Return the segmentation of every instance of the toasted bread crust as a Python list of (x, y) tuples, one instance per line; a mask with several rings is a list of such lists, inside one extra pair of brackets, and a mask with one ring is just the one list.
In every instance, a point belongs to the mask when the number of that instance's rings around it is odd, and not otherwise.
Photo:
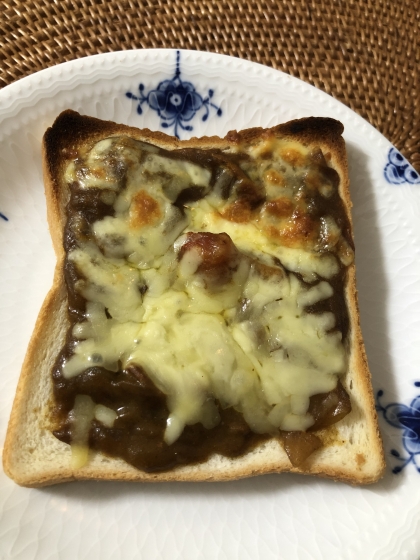
[(339, 423), (324, 431), (326, 440), (330, 437), (332, 443), (313, 453), (302, 468), (292, 467), (282, 446), (274, 439), (264, 443), (243, 457), (233, 459), (217, 456), (202, 464), (181, 467), (165, 473), (151, 474), (140, 471), (119, 459), (112, 459), (97, 453), (86, 466), (73, 472), (70, 466), (71, 451), (69, 446), (57, 440), (48, 429), (48, 409), (52, 388), (50, 373), (54, 360), (64, 343), (68, 325), (66, 293), (62, 271), (64, 258), (63, 233), (66, 218), (65, 209), (69, 194), (62, 179), (65, 159), (82, 146), (90, 147), (102, 138), (123, 134), (170, 150), (182, 147), (229, 150), (239, 143), (251, 144), (264, 138), (268, 134), (299, 141), (309, 146), (317, 146), (330, 155), (330, 164), (340, 175), (340, 192), (351, 225), (351, 205), (345, 145), (342, 137), (343, 125), (330, 118), (312, 118), (296, 120), (269, 129), (253, 128), (239, 132), (229, 132), (225, 138), (207, 137), (181, 141), (162, 133), (138, 129), (79, 115), (73, 111), (64, 111), (45, 134), (43, 144), (43, 163), (48, 222), (57, 259), (57, 265), (53, 285), (42, 307), (26, 354), (9, 424), (3, 457), (5, 472), (20, 485), (35, 487), (74, 480), (179, 481), (217, 481), (237, 479), (261, 474), (287, 472), (316, 475), (355, 484), (365, 484), (375, 482), (383, 475), (385, 464), (367, 361), (360, 328), (354, 264), (349, 267), (345, 289), (350, 319), (348, 372), (342, 381), (352, 401), (353, 411)]

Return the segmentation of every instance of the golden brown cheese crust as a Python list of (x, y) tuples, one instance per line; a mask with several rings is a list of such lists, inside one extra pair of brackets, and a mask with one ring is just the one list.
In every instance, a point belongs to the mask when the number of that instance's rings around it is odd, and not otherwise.
[[(335, 446), (317, 451), (308, 459), (304, 469), (292, 467), (277, 441), (268, 442), (249, 455), (232, 461), (224, 458), (213, 459), (206, 464), (193, 467), (183, 467), (167, 473), (146, 474), (115, 460), (99, 457), (78, 471), (72, 472), (69, 466), (69, 452), (61, 467), (47, 462), (41, 472), (25, 474), (16, 463), (29, 459), (20, 457), (15, 445), (24, 420), (30, 393), (35, 390), (37, 379), (33, 374), (34, 363), (41, 370), (44, 357), (40, 355), (40, 345), (49, 343), (44, 340), (45, 332), (52, 334), (58, 326), (52, 324), (51, 316), (60, 316), (65, 326), (66, 301), (62, 299), (63, 281), (60, 271), (64, 257), (62, 245), (66, 201), (68, 197), (62, 177), (65, 160), (75, 154), (82, 145), (92, 146), (101, 138), (123, 134), (168, 149), (183, 147), (230, 149), (236, 144), (250, 144), (263, 141), (269, 134), (301, 142), (308, 146), (319, 145), (340, 176), (340, 192), (351, 224), (351, 206), (344, 140), (341, 137), (343, 126), (333, 119), (302, 119), (274, 127), (267, 131), (260, 128), (231, 132), (223, 139), (215, 137), (197, 139), (181, 142), (162, 133), (137, 129), (80, 115), (72, 111), (64, 111), (45, 135), (43, 147), (45, 183), (49, 225), (58, 260), (54, 284), (40, 313), (24, 364), (11, 418), (4, 453), (4, 465), (6, 473), (22, 485), (37, 486), (79, 479), (132, 480), (162, 481), (175, 480), (227, 480), (274, 472), (292, 472), (318, 475), (357, 484), (374, 482), (382, 476), (385, 464), (374, 404), (373, 394), (359, 322), (354, 264), (350, 265), (347, 276), (346, 297), (351, 317), (351, 327), (349, 343), (350, 367), (344, 383), (356, 405), (351, 415), (336, 427), (326, 431), (324, 441), (328, 440), (330, 432)], [(357, 450), (344, 453), (343, 458), (337, 461), (336, 455), (349, 444), (355, 428), (360, 424), (367, 435), (366, 442), (360, 445)], [(63, 344), (66, 329), (62, 328), (57, 345)], [(39, 371), (39, 375), (46, 375), (45, 371)]]

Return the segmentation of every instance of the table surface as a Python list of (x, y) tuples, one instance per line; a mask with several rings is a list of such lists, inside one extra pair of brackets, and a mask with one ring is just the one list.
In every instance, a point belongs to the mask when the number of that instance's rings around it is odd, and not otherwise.
[(419, 86), (420, 38), (420, 0), (338, 0), (271, 0), (263, 1), (205, 0), (106, 0), (0, 0), (0, 88), (39, 70), (70, 60), (103, 52), (141, 48), (179, 48), (211, 51), (247, 59), (279, 69), (311, 84), (337, 98), (366, 119), (381, 132), (403, 153), (416, 169), (420, 172), (420, 105)]

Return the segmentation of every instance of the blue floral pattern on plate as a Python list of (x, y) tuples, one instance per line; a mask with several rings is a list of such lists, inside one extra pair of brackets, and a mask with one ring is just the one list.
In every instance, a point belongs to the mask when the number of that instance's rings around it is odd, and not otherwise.
[(388, 161), (384, 169), (384, 175), (387, 181), (392, 184), (401, 184), (405, 183), (414, 184), (420, 184), (420, 176), (412, 166), (399, 151), (392, 147), (388, 153)]
[(209, 89), (206, 97), (202, 97), (191, 82), (181, 80), (180, 57), (180, 51), (176, 51), (176, 67), (174, 76), (170, 79), (160, 82), (155, 89), (150, 90), (147, 94), (143, 84), (139, 83), (139, 94), (136, 95), (131, 92), (126, 92), (127, 97), (138, 102), (137, 107), (137, 113), (142, 115), (143, 111), (142, 105), (146, 103), (152, 110), (156, 111), (161, 120), (161, 124), (162, 128), (167, 128), (174, 127), (174, 135), (179, 139), (179, 130), (192, 131), (193, 127), (189, 122), (193, 119), (198, 111), (204, 108), (204, 113), (201, 117), (202, 121), (206, 121), (210, 114), (211, 108), (216, 111), (217, 116), (222, 116), (222, 109), (211, 101), (215, 90)]
[(4, 214), (0, 212), (0, 218), (4, 220), (4, 221), (8, 221), (8, 219)]
[[(402, 463), (393, 468), (393, 473), (400, 473), (411, 461), (414, 465), (419, 473), (420, 471), (420, 395), (414, 398), (409, 406), (398, 403), (392, 403), (384, 406), (379, 402), (384, 393), (381, 389), (377, 394), (376, 403), (377, 401), (376, 409), (383, 414), (384, 419), (391, 425), (395, 427), (403, 430), (402, 439), (404, 447), (408, 454), (407, 458), (402, 457), (398, 451), (393, 448), (390, 454)], [(415, 382), (414, 385), (420, 388), (420, 382)]]

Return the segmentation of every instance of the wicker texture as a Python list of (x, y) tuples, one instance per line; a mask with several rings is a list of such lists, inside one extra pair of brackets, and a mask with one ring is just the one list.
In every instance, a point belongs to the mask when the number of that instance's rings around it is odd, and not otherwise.
[(420, 44), (420, 0), (257, 0), (253, 1), (193, 0), (0, 0), (0, 87), (27, 75), (58, 63), (93, 54), (126, 49), (162, 47), (204, 50), (232, 55), (268, 65), (305, 80), (335, 97), (364, 117), (387, 137), (420, 172), (420, 103), (419, 90)]

